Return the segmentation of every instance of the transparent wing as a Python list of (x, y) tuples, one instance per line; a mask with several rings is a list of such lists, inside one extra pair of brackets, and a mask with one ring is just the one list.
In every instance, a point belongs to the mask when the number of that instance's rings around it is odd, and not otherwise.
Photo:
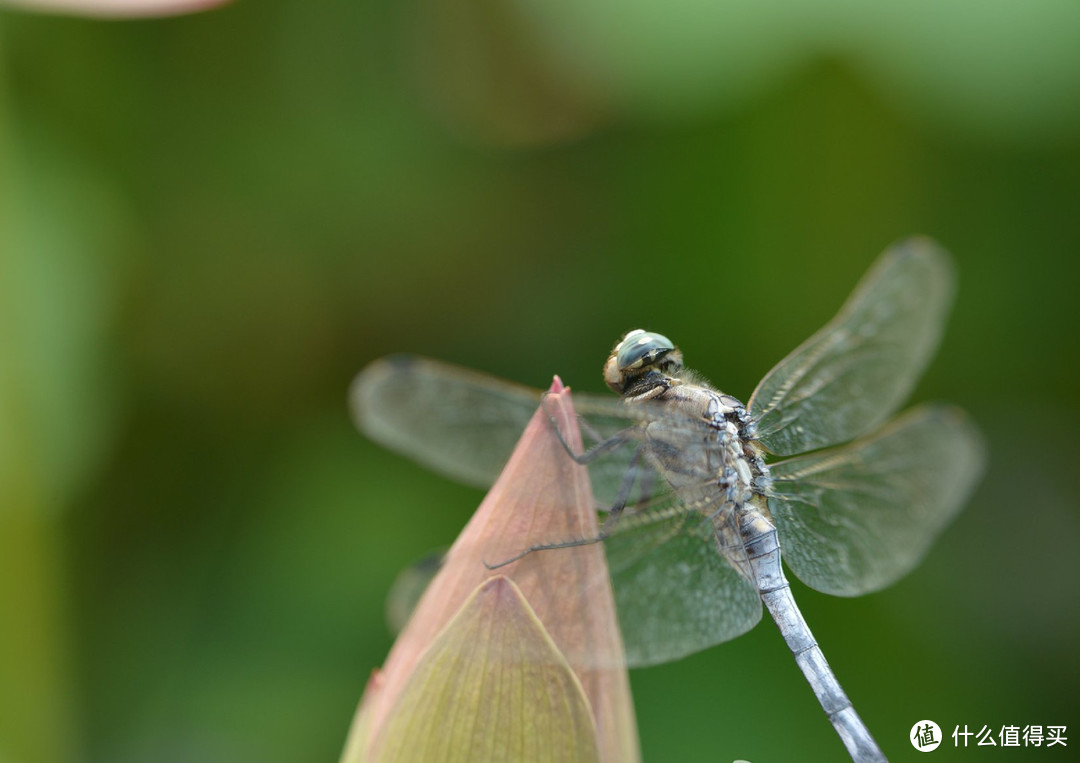
[(835, 595), (855, 596), (887, 586), (914, 568), (938, 534), (963, 505), (984, 470), (985, 452), (982, 437), (960, 409), (941, 405), (926, 405), (909, 410), (879, 432), (849, 445), (783, 461), (770, 466), (775, 485), (768, 500), (780, 537), (783, 557), (798, 578), (819, 591)]
[(446, 552), (445, 548), (430, 553), (413, 564), (406, 567), (397, 575), (387, 596), (385, 615), (388, 627), (392, 633), (396, 634), (403, 630), (426, 589), (443, 565)]
[(736, 637), (752, 628), (761, 619), (761, 602), (756, 590), (719, 552), (709, 521), (699, 513), (690, 511), (657, 511), (650, 514), (624, 517), (611, 537), (604, 542), (627, 661), (630, 666), (646, 666), (674, 660)]
[(349, 392), (350, 407), (358, 427), (375, 441), (440, 473), (468, 484), (485, 487), (494, 482), (539, 403), (541, 392), (437, 361), (411, 356), (392, 356), (372, 362), (354, 379)]
[[(762, 617), (761, 601), (755, 589), (719, 552), (708, 521), (700, 514), (669, 504), (622, 516), (604, 543), (609, 574), (587, 582), (580, 594), (588, 599), (590, 586), (612, 587), (625, 651), (617, 659), (632, 667), (642, 667), (672, 661), (734, 638), (753, 628)], [(394, 582), (387, 600), (387, 619), (393, 633), (402, 630), (423, 593), (442, 565), (444, 552), (435, 552), (403, 570)], [(566, 654), (571, 663), (589, 667), (610, 667), (609, 654)], [(561, 553), (559, 549), (534, 553)]]
[(777, 455), (791, 455), (851, 440), (884, 421), (906, 399), (937, 346), (953, 293), (953, 275), (948, 255), (929, 239), (919, 238), (899, 243), (885, 252), (862, 280), (836, 317), (779, 363), (761, 381), (749, 401), (749, 411), (757, 423), (760, 442)]
[[(373, 440), (442, 474), (471, 485), (486, 487), (494, 482), (543, 397), (539, 391), (453, 365), (415, 356), (393, 356), (372, 362), (355, 379), (350, 390), (350, 407), (358, 427)], [(700, 423), (668, 410), (665, 406), (644, 404), (628, 407), (616, 398), (574, 393), (573, 399), (586, 449), (607, 442), (604, 453), (589, 464), (590, 477), (600, 510), (608, 508), (623, 498), (640, 506), (655, 503), (667, 487), (654, 471), (636, 456), (645, 421), (661, 419), (674, 437), (684, 430), (687, 436), (700, 437)], [(633, 492), (621, 497), (628, 487)]]

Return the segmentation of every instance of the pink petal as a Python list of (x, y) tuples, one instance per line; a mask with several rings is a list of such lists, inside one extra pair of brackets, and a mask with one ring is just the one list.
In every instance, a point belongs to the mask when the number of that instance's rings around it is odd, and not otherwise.
[(230, 0), (5, 0), (6, 4), (47, 13), (112, 18), (130, 18), (158, 16), (178, 15), (203, 11), (226, 3)]
[(570, 538), (588, 538), (597, 536), (595, 505), (586, 470), (571, 460), (555, 435), (548, 414), (554, 414), (576, 450), (581, 446), (568, 390), (556, 379), (543, 407), (534, 415), (498, 480), (448, 553), (445, 566), (433, 580), (387, 658), (374, 697), (365, 697), (360, 706), (373, 741), (423, 653), (481, 582), (501, 574), (513, 579), (563, 654), (577, 656), (574, 667), (591, 704), (597, 728), (601, 758), (606, 761), (634, 761), (640, 758), (628, 676), (619, 659), (622, 648), (610, 587), (586, 584), (607, 579), (606, 562), (601, 544), (531, 553), (519, 561), (492, 571), (483, 564), (500, 562), (537, 543)]

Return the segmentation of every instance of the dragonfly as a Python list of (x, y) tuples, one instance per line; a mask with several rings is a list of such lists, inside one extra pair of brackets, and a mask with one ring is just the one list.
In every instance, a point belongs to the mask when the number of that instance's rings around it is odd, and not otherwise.
[[(853, 761), (878, 761), (886, 758), (833, 673), (795, 601), (781, 561), (808, 587), (836, 596), (858, 596), (886, 587), (913, 569), (970, 496), (984, 469), (985, 447), (979, 431), (962, 409), (943, 403), (920, 404), (896, 415), (939, 345), (955, 289), (950, 255), (928, 238), (913, 238), (894, 245), (879, 257), (834, 318), (766, 373), (745, 405), (684, 368), (682, 352), (665, 335), (636, 329), (619, 340), (604, 365), (604, 382), (622, 398), (577, 394), (573, 398), (585, 443), (577, 452), (559, 431), (567, 456), (588, 467), (602, 520), (598, 537), (541, 542), (491, 566), (495, 568), (529, 554), (603, 542), (629, 667), (668, 662), (739, 636), (758, 623), (765, 605)], [(378, 442), (448, 476), (479, 486), (492, 484), (543, 395), (539, 391), (434, 360), (395, 355), (370, 364), (350, 387), (350, 404), (360, 428)]]

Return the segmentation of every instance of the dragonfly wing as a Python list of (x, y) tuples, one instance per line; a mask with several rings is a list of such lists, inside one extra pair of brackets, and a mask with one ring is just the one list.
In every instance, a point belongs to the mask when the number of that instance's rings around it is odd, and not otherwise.
[(475, 486), (486, 487), (494, 482), (540, 402), (541, 395), (539, 391), (438, 361), (412, 356), (392, 356), (372, 362), (354, 379), (349, 392), (350, 407), (358, 427), (375, 441), (444, 475)]
[[(453, 365), (415, 356), (393, 356), (374, 361), (357, 376), (350, 389), (350, 406), (358, 427), (375, 441), (446, 476), (474, 486), (487, 487), (494, 482), (543, 397), (539, 391)], [(573, 398), (585, 449), (623, 436), (587, 466), (600, 509), (612, 506), (628, 479), (633, 483), (633, 502), (647, 504), (653, 492), (664, 487), (649, 466), (634, 457), (644, 435), (640, 425), (651, 417), (666, 417), (670, 430), (684, 429), (689, 434), (700, 430), (700, 424), (655, 404), (629, 407), (613, 397), (574, 393)]]
[(791, 455), (851, 440), (884, 421), (907, 397), (937, 347), (953, 292), (953, 275), (948, 255), (929, 239), (919, 238), (899, 243), (885, 252), (862, 280), (836, 317), (779, 363), (761, 381), (750, 399), (749, 411), (757, 423), (760, 442), (774, 454)]
[(709, 521), (698, 513), (674, 508), (621, 518), (615, 532), (604, 542), (627, 661), (630, 666), (646, 666), (674, 660), (736, 637), (752, 628), (761, 619), (761, 602), (756, 590), (719, 552)]
[[(588, 597), (593, 586), (612, 587), (625, 651), (619, 654), (566, 654), (570, 662), (585, 667), (607, 667), (624, 662), (635, 668), (672, 661), (739, 636), (754, 627), (761, 618), (761, 603), (757, 592), (718, 551), (708, 523), (700, 514), (656, 503), (645, 512), (623, 517), (604, 544), (609, 574), (587, 581), (581, 595)], [(401, 632), (427, 587), (442, 566), (445, 551), (437, 551), (406, 568), (396, 578), (387, 599), (387, 621), (392, 632)], [(533, 553), (562, 553), (561, 549)]]
[(387, 596), (386, 607), (386, 621), (391, 632), (395, 634), (401, 632), (404, 628), (428, 586), (442, 567), (446, 554), (446, 548), (430, 553), (418, 561), (400, 571), (395, 579)]
[(774, 485), (768, 501), (780, 536), (783, 557), (800, 580), (821, 592), (852, 597), (885, 587), (912, 569), (969, 496), (984, 469), (985, 453), (982, 437), (961, 409), (940, 405), (926, 405), (909, 410), (876, 434), (845, 446), (786, 460), (771, 466)]

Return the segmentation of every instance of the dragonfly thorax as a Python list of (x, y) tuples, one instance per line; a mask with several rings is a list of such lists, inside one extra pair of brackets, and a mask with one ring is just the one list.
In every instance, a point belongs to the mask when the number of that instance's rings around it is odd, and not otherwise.
[[(698, 381), (682, 364), (682, 354), (668, 338), (660, 334), (637, 329), (627, 333), (614, 347), (604, 367), (605, 381), (630, 405), (645, 403), (658, 414), (644, 426), (647, 457), (686, 504), (710, 513), (719, 510), (718, 503), (745, 505), (756, 495), (765, 495), (770, 481), (762, 450), (756, 441), (754, 424), (744, 405), (738, 400)], [(664, 411), (672, 411), (672, 417), (661, 415)]]
[[(755, 440), (752, 420), (741, 402), (704, 384), (668, 377), (653, 387), (657, 392), (637, 399), (650, 401), (649, 406), (660, 404), (674, 415), (656, 417), (645, 425), (645, 443), (649, 460), (676, 492), (685, 505), (710, 515), (723, 511), (725, 507), (735, 509), (753, 502), (763, 507), (765, 502), (754, 497), (765, 495), (771, 482), (760, 445)], [(628, 404), (634, 405), (635, 399), (627, 399)]]

